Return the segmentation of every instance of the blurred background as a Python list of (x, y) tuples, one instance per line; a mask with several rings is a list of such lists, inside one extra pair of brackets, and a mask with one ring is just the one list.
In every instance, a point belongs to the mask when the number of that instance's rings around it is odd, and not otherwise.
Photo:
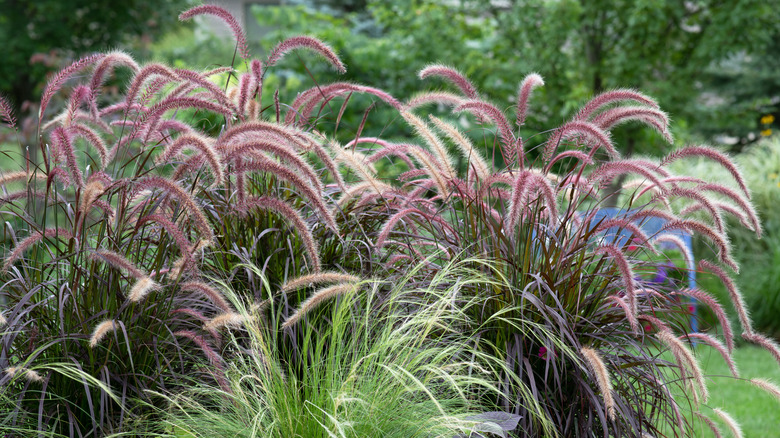
[[(667, 0), (323, 0), (319, 1), (225, 0), (218, 3), (235, 13), (246, 30), (253, 56), (260, 57), (282, 37), (306, 33), (320, 38), (334, 47), (348, 67), (346, 75), (338, 76), (326, 65), (303, 53), (288, 57), (266, 79), (266, 87), (280, 90), (281, 102), (290, 101), (300, 90), (341, 79), (376, 86), (403, 100), (423, 90), (448, 88), (442, 81), (417, 79), (417, 71), (431, 63), (450, 64), (469, 76), (482, 93), (502, 108), (511, 107), (519, 81), (530, 72), (539, 72), (547, 83), (535, 93), (523, 133), (531, 145), (543, 142), (545, 132), (567, 120), (579, 106), (596, 93), (619, 87), (633, 87), (655, 98), (671, 116), (675, 145), (668, 145), (656, 132), (627, 125), (614, 131), (623, 154), (658, 156), (686, 143), (707, 143), (733, 154), (746, 171), (766, 232), (760, 241), (749, 235), (734, 234), (736, 257), (743, 267), (740, 283), (758, 329), (780, 338), (780, 219), (772, 213), (780, 198), (780, 77), (780, 9), (765, 1)], [(20, 133), (0, 133), (3, 150), (34, 143), (39, 95), (49, 76), (86, 52), (125, 49), (141, 62), (158, 61), (203, 69), (233, 63), (234, 43), (221, 24), (204, 19), (178, 24), (177, 14), (196, 3), (190, 0), (150, 1), (38, 0), (34, 1), (2, 0), (0, 4), (0, 38), (5, 59), (0, 64), (0, 92), (11, 100), (20, 123)], [(374, 108), (363, 135), (393, 139), (412, 134), (394, 111), (380, 104)], [(346, 137), (353, 136), (364, 113), (345, 114)], [(705, 163), (688, 171), (709, 179), (717, 174)], [(104, 94), (119, 93), (127, 77), (110, 82)], [(357, 109), (369, 107), (371, 98), (354, 95)]]

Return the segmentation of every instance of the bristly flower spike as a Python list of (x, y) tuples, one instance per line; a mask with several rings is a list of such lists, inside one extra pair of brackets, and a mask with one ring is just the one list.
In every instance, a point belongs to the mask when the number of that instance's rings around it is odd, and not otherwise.
[(518, 128), (522, 126), (526, 119), (529, 98), (533, 89), (544, 85), (544, 81), (540, 75), (536, 73), (531, 73), (524, 78), (518, 89), (516, 123)]
[(13, 114), (12, 108), (8, 100), (4, 96), (0, 95), (0, 120), (4, 121), (11, 129), (16, 129), (16, 120)]
[(115, 330), (116, 328), (117, 322), (109, 319), (102, 322), (96, 326), (90, 339), (89, 344), (90, 348), (95, 348), (107, 334)]
[(187, 21), (195, 16), (205, 14), (212, 15), (222, 20), (231, 30), (236, 40), (237, 48), (243, 60), (249, 58), (247, 43), (246, 37), (243, 30), (238, 22), (228, 11), (221, 7), (208, 4), (210, 5), (202, 5), (194, 7), (182, 13), (178, 17), (180, 21)]
[(84, 57), (65, 68), (55, 75), (48, 83), (42, 95), (39, 113), (39, 118), (42, 118), (49, 102), (54, 95), (71, 76), (77, 72), (105, 57), (105, 54), (93, 54)]
[(30, 247), (46, 238), (53, 238), (58, 237), (68, 239), (73, 237), (69, 231), (61, 228), (50, 228), (40, 232), (36, 232), (19, 242), (15, 248), (11, 252), (6, 259), (0, 272), (6, 272), (11, 265)]
[(287, 39), (279, 43), (270, 53), (267, 63), (268, 66), (273, 66), (287, 53), (293, 50), (301, 48), (311, 50), (318, 53), (328, 60), (337, 70), (340, 73), (345, 73), (346, 69), (342, 62), (331, 47), (316, 38), (309, 36), (295, 36)]
[(604, 404), (608, 415), (610, 419), (615, 419), (615, 402), (612, 393), (612, 385), (606, 365), (600, 355), (596, 350), (586, 347), (582, 347), (580, 351), (588, 367), (596, 378), (598, 386), (604, 400)]
[(454, 68), (449, 66), (438, 64), (433, 64), (422, 69), (418, 74), (420, 79), (424, 79), (428, 77), (435, 76), (441, 77), (447, 80), (457, 87), (464, 95), (470, 99), (478, 99), (478, 94), (475, 86), (460, 72)]

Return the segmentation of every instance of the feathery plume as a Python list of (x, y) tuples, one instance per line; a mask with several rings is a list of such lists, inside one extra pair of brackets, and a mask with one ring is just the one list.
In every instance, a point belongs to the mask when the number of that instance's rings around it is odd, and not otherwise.
[(730, 252), (730, 244), (726, 234), (716, 232), (707, 225), (698, 221), (690, 219), (680, 220), (682, 219), (675, 219), (667, 222), (659, 231), (659, 233), (674, 229), (682, 230), (690, 232), (695, 232), (701, 234), (713, 243), (718, 249), (718, 257), (721, 262), (730, 267), (736, 272), (739, 272), (739, 267), (731, 257)]
[(719, 322), (723, 331), (723, 335), (729, 352), (733, 351), (734, 347), (733, 332), (730, 321), (722, 307), (715, 297), (698, 289), (683, 289), (676, 293), (678, 293), (690, 297), (706, 305), (712, 310)]
[(732, 374), (735, 378), (739, 378), (739, 374), (737, 369), (736, 364), (726, 346), (715, 337), (705, 333), (698, 332), (696, 333), (688, 333), (684, 336), (693, 341), (697, 340), (706, 343), (720, 353), (729, 367)]
[(98, 249), (88, 256), (92, 260), (102, 260), (108, 263), (115, 268), (125, 271), (131, 276), (136, 279), (141, 279), (149, 276), (138, 268), (131, 262), (123, 256), (113, 251), (102, 249)]
[(84, 181), (82, 172), (79, 167), (72, 144), (70, 136), (64, 127), (58, 126), (53, 131), (51, 136), (54, 146), (54, 150), (56, 154), (65, 156), (66, 164), (71, 177), (78, 187), (80, 188), (84, 186)]
[(609, 130), (615, 126), (630, 121), (639, 121), (653, 128), (662, 135), (668, 143), (673, 144), (674, 139), (668, 128), (668, 116), (664, 112), (654, 108), (638, 106), (612, 108), (600, 114), (593, 119), (593, 123), (605, 130)]
[(79, 210), (83, 216), (87, 214), (89, 209), (95, 201), (100, 196), (104, 193), (105, 187), (101, 181), (96, 180), (87, 184), (81, 195), (81, 201), (79, 206)]
[(721, 281), (726, 288), (737, 313), (743, 328), (747, 332), (752, 332), (752, 324), (747, 307), (744, 302), (743, 297), (737, 286), (731, 277), (722, 269), (716, 265), (706, 260), (699, 260), (699, 267), (708, 271), (716, 275)]
[(94, 349), (102, 340), (107, 334), (113, 332), (116, 328), (117, 322), (113, 320), (108, 319), (103, 321), (94, 328), (92, 335), (89, 342), (89, 346)]
[(88, 55), (73, 63), (56, 74), (47, 84), (42, 95), (39, 111), (39, 119), (42, 119), (48, 104), (51, 99), (67, 80), (74, 74), (104, 58), (107, 55), (98, 53), (96, 54)]
[(144, 277), (137, 280), (135, 284), (132, 287), (128, 296), (129, 301), (136, 303), (142, 300), (150, 291), (162, 289), (160, 285), (154, 281), (149, 277)]
[(0, 327), (1, 327), (7, 324), (7, 318), (2, 314), (4, 313), (0, 312)]
[(709, 418), (704, 415), (700, 412), (696, 411), (695, 414), (698, 417), (708, 426), (713, 433), (715, 437), (716, 438), (722, 438), (722, 435), (716, 424)]
[(438, 76), (448, 81), (458, 88), (464, 95), (470, 99), (478, 99), (478, 94), (476, 88), (463, 74), (453, 67), (439, 64), (432, 64), (422, 69), (418, 74), (420, 79), (425, 79), (432, 76)]
[(321, 264), (318, 246), (305, 222), (298, 212), (288, 204), (279, 199), (267, 196), (256, 198), (251, 198), (244, 202), (247, 208), (256, 208), (274, 211), (288, 221), (298, 233), (307, 252), (312, 266), (312, 270), (316, 272), (321, 269)]
[(638, 320), (636, 316), (628, 304), (624, 299), (614, 295), (606, 296), (606, 299), (614, 303), (622, 309), (628, 321), (631, 328), (634, 332), (639, 332), (639, 327)]
[(742, 332), (742, 338), (765, 349), (770, 352), (776, 361), (780, 364), (780, 346), (776, 342), (769, 338), (765, 336), (758, 333), (750, 332)]
[(594, 255), (605, 254), (610, 257), (620, 273), (622, 281), (626, 289), (625, 293), (632, 311), (636, 316), (638, 312), (634, 280), (634, 273), (631, 265), (625, 255), (616, 245), (610, 244), (606, 244), (597, 247), (594, 251)]
[(6, 272), (11, 265), (30, 247), (46, 238), (60, 238), (69, 239), (73, 237), (69, 231), (61, 228), (50, 228), (45, 230), (42, 232), (36, 232), (19, 242), (7, 257), (0, 272)]
[(236, 166), (236, 171), (246, 171), (255, 170), (273, 174), (279, 179), (286, 181), (292, 185), (302, 195), (312, 203), (314, 208), (333, 231), (338, 232), (338, 227), (332, 214), (325, 204), (321, 194), (317, 192), (296, 173), (277, 163), (265, 158), (255, 156), (256, 161), (249, 163), (244, 163), (242, 167)]
[(695, 264), (693, 254), (691, 249), (683, 240), (679, 235), (670, 233), (657, 234), (652, 240), (652, 244), (655, 246), (659, 246), (662, 244), (671, 244), (681, 253), (686, 264), (686, 268), (689, 270), (695, 270)]
[(178, 137), (173, 143), (167, 145), (162, 153), (155, 160), (157, 164), (165, 163), (186, 148), (191, 149), (203, 154), (209, 164), (215, 180), (212, 186), (218, 186), (222, 184), (224, 180), (223, 166), (219, 156), (216, 151), (211, 142), (207, 137), (196, 134), (189, 134)]
[(232, 307), (224, 297), (223, 294), (213, 287), (205, 283), (198, 281), (191, 281), (189, 282), (181, 283), (180, 288), (182, 291), (199, 293), (207, 297), (212, 303), (223, 311), (229, 313), (233, 311)]
[(108, 72), (120, 65), (128, 66), (135, 74), (139, 71), (140, 67), (130, 55), (122, 51), (113, 51), (106, 54), (104, 58), (97, 64), (93, 72), (89, 87), (90, 93), (89, 99), (95, 116), (98, 116), (96, 103), (98, 94)]
[(466, 101), (462, 97), (452, 93), (446, 92), (437, 92), (423, 92), (415, 95), (404, 103), (403, 110), (407, 111), (411, 111), (424, 105), (431, 103), (436, 103), (442, 105), (447, 105), (453, 107), (457, 107)]
[[(521, 139), (516, 139), (504, 114), (496, 107), (490, 103), (479, 100), (468, 100), (454, 109), (455, 112), (469, 111), (479, 117), (485, 118), (491, 121), (496, 125), (502, 145), (501, 152), (507, 166), (517, 160), (522, 167), (524, 160), (524, 151)], [(516, 140), (518, 145), (515, 147)]]
[(199, 346), (204, 353), (211, 364), (221, 369), (223, 360), (221, 356), (213, 349), (203, 337), (190, 330), (182, 330), (173, 333), (174, 336), (184, 337), (189, 339)]
[(629, 89), (615, 89), (603, 93), (595, 97), (584, 106), (577, 114), (573, 120), (585, 120), (604, 107), (610, 104), (617, 102), (631, 100), (648, 106), (654, 108), (658, 108), (658, 104), (651, 98), (637, 91)]
[(187, 21), (195, 16), (205, 14), (212, 15), (222, 20), (230, 29), (236, 39), (237, 49), (243, 59), (247, 59), (249, 56), (246, 38), (243, 29), (236, 19), (226, 10), (219, 6), (208, 4), (194, 7), (183, 12), (178, 17), (180, 21)]
[(361, 281), (360, 278), (350, 274), (334, 272), (319, 272), (317, 273), (305, 275), (288, 281), (282, 286), (282, 292), (287, 293), (314, 284), (337, 283), (357, 283)]
[(191, 195), (188, 193), (176, 183), (160, 176), (147, 176), (137, 182), (137, 190), (149, 189), (156, 188), (164, 191), (178, 199), (183, 208), (189, 215), (198, 229), (203, 239), (210, 241), (213, 239), (213, 231), (210, 226), (206, 217)]
[(23, 375), (25, 379), (29, 381), (29, 382), (38, 383), (42, 382), (44, 379), (40, 374), (33, 370), (22, 367), (11, 366), (5, 369), (5, 373), (11, 377), (14, 377), (18, 375)]
[(607, 413), (610, 419), (615, 419), (615, 402), (612, 393), (612, 385), (606, 365), (597, 351), (587, 347), (582, 347), (580, 351), (585, 360), (588, 367), (595, 377), (600, 391), (601, 391)]
[(306, 162), (296, 153), (290, 150), (290, 148), (276, 142), (264, 141), (253, 141), (255, 140), (228, 146), (223, 148), (223, 162), (230, 162), (241, 158), (245, 158), (248, 154), (264, 152), (273, 154), (285, 161), (294, 169), (304, 174), (309, 180), (314, 188), (322, 191), (322, 183), (313, 167)]
[(531, 73), (526, 76), (521, 83), (518, 89), (517, 98), (516, 123), (518, 127), (522, 126), (524, 123), (526, 118), (529, 98), (533, 89), (544, 85), (544, 81), (540, 75), (536, 73)]
[(441, 120), (433, 115), (429, 115), (429, 118), (440, 131), (448, 136), (462, 152), (464, 156), (469, 162), (469, 167), (473, 167), (479, 181), (485, 180), (490, 174), (489, 167), (479, 152), (474, 147), (471, 141), (454, 126)]
[(743, 438), (742, 430), (740, 426), (733, 417), (726, 412), (718, 408), (713, 408), (713, 412), (715, 412), (721, 420), (723, 420), (732, 432), (735, 438)]
[(310, 50), (320, 54), (334, 66), (338, 72), (342, 74), (346, 72), (346, 68), (331, 47), (316, 38), (308, 36), (297, 36), (286, 39), (273, 48), (269, 55), (267, 62), (267, 66), (273, 66), (287, 53), (293, 50), (301, 48)]
[(100, 158), (101, 168), (105, 168), (107, 165), (110, 158), (108, 149), (102, 138), (92, 129), (82, 124), (71, 124), (67, 129), (67, 133), (74, 138), (80, 137), (83, 138), (97, 151)]
[(165, 83), (179, 79), (175, 73), (165, 65), (156, 63), (152, 63), (144, 66), (134, 77), (125, 95), (125, 112), (134, 109), (139, 110), (143, 108), (134, 105), (137, 96), (145, 82), (150, 78), (154, 76), (158, 77), (157, 82), (157, 86), (161, 86)]
[(747, 198), (752, 199), (749, 190), (740, 172), (736, 166), (728, 156), (711, 147), (705, 146), (689, 146), (670, 153), (661, 161), (660, 165), (664, 166), (679, 159), (696, 156), (708, 158), (718, 163), (728, 171), (733, 177)]
[(427, 144), (431, 147), (439, 163), (443, 168), (445, 176), (449, 179), (453, 179), (456, 174), (453, 165), (452, 159), (449, 155), (445, 146), (436, 135), (422, 119), (411, 113), (407, 112), (401, 112), (401, 116), (412, 126), (414, 127), (417, 134), (424, 139)]
[(682, 188), (680, 187), (673, 187), (665, 190), (663, 194), (654, 195), (654, 200), (658, 197), (664, 197), (673, 196), (683, 198), (687, 198), (697, 202), (699, 204), (708, 212), (713, 221), (716, 228), (719, 233), (725, 233), (725, 226), (720, 212), (711, 201), (701, 194), (699, 190)]
[(304, 316), (323, 302), (335, 297), (351, 293), (356, 289), (356, 285), (352, 283), (342, 283), (325, 288), (318, 291), (313, 295), (306, 299), (294, 313), (282, 323), (282, 328), (288, 328), (297, 323)]
[(780, 387), (779, 387), (770, 381), (763, 379), (755, 378), (750, 380), (750, 382), (757, 387), (767, 392), (779, 401), (780, 401)]
[(240, 314), (233, 312), (223, 313), (215, 317), (209, 321), (204, 325), (204, 329), (208, 331), (215, 330), (219, 329), (223, 327), (232, 328), (239, 328), (243, 326), (244, 321), (244, 317)]
[(708, 392), (704, 375), (698, 362), (691, 351), (684, 345), (682, 341), (678, 338), (669, 330), (661, 330), (655, 335), (659, 340), (668, 347), (674, 356), (679, 367), (682, 373), (686, 371), (690, 372), (699, 391), (698, 395), (694, 392), (694, 398), (701, 396), (704, 402), (708, 399)]
[(16, 129), (16, 119), (13, 113), (12, 108), (9, 102), (4, 96), (0, 95), (0, 120), (4, 121), (11, 129)]

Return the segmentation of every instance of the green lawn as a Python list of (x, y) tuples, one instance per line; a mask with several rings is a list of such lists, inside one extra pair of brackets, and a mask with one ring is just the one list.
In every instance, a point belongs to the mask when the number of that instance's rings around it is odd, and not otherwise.
[[(749, 383), (747, 379), (754, 378), (764, 378), (770, 380), (776, 384), (780, 384), (780, 368), (768, 351), (752, 346), (745, 346), (735, 350), (734, 355), (741, 377), (746, 380), (735, 380), (730, 374), (727, 366), (720, 355), (712, 349), (703, 346), (696, 349), (696, 353), (706, 374), (709, 378), (710, 399), (702, 409), (703, 413), (713, 419), (720, 427), (724, 437), (731, 436), (727, 428), (711, 410), (713, 408), (720, 408), (730, 414), (742, 427), (743, 433), (746, 438), (759, 437), (757, 438), (780, 437), (780, 401)], [(709, 438), (714, 436), (707, 426), (699, 421), (692, 436)]]

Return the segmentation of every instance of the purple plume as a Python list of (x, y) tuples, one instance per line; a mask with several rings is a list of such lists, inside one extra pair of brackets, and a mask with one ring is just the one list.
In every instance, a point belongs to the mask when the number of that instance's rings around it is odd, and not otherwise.
[(228, 11), (221, 7), (214, 5), (200, 5), (181, 13), (178, 17), (180, 21), (187, 21), (195, 16), (205, 14), (212, 15), (222, 20), (228, 26), (235, 37), (238, 51), (243, 59), (247, 59), (249, 56), (246, 39), (243, 30), (238, 22)]
[(347, 70), (332, 48), (316, 38), (308, 36), (295, 36), (287, 39), (279, 43), (270, 53), (267, 63), (268, 66), (274, 66), (286, 53), (299, 48), (311, 50), (321, 55), (325, 58), (336, 68), (339, 73), (345, 73)]

